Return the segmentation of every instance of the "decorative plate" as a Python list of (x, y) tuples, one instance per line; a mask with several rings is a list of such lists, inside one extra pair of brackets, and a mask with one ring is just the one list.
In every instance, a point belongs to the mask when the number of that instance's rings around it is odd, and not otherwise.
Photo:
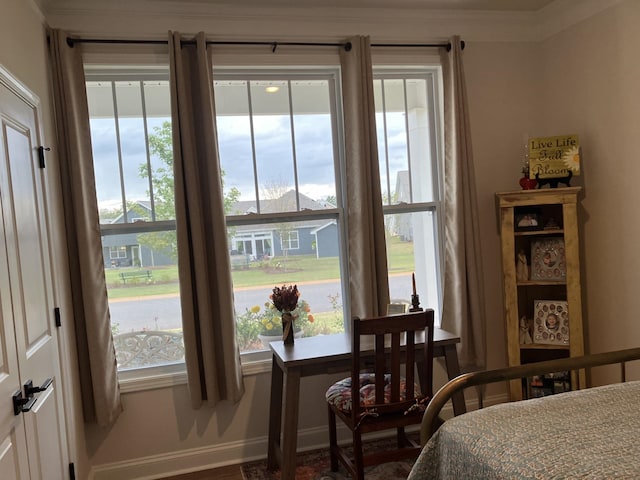
[(569, 345), (569, 322), (568, 305), (566, 301), (554, 300), (534, 300), (534, 309), (533, 338), (533, 343), (560, 345)]
[(545, 281), (562, 281), (566, 279), (566, 265), (564, 241), (562, 237), (548, 237), (548, 238), (536, 240), (531, 243), (531, 271), (530, 276), (531, 280)]

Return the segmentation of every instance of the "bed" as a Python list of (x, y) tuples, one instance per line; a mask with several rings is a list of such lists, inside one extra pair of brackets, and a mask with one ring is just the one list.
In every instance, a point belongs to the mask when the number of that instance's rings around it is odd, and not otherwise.
[[(421, 439), (424, 447), (407, 480), (480, 479), (640, 478), (640, 381), (626, 381), (626, 363), (640, 358), (640, 348), (536, 363), (510, 368), (466, 374), (453, 379), (438, 391), (427, 408), (421, 428)], [(620, 383), (497, 405), (474, 411), (444, 421), (440, 420), (440, 411), (453, 394), (469, 387), (561, 371), (575, 371), (608, 364), (620, 364), (622, 376)]]

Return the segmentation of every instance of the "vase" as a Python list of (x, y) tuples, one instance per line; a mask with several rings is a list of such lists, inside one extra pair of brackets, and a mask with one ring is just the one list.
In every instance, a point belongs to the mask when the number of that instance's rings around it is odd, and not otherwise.
[(528, 176), (524, 175), (519, 181), (520, 187), (524, 190), (529, 190), (534, 189), (537, 185), (537, 181), (534, 179), (530, 179)]
[(285, 345), (294, 345), (294, 326), (293, 324), (294, 320), (293, 315), (289, 312), (282, 312), (282, 326), (283, 330), (282, 339)]

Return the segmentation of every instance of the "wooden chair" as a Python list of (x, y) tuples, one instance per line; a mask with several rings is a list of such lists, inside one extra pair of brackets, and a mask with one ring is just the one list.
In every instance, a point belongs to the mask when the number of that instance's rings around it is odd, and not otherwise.
[[(352, 323), (352, 349), (353, 355), (351, 376), (333, 384), (326, 393), (329, 423), (331, 470), (337, 472), (340, 460), (354, 479), (364, 479), (364, 467), (409, 458), (416, 458), (420, 451), (420, 444), (407, 437), (404, 427), (421, 423), (424, 409), (432, 396), (434, 310), (417, 312), (365, 319), (353, 318)], [(363, 455), (362, 434), (389, 429), (396, 429), (397, 449), (371, 452)], [(353, 434), (353, 454), (337, 443), (336, 418), (340, 418)], [(375, 350), (374, 362), (366, 364), (375, 368), (364, 373), (365, 350), (372, 350), (372, 344)], [(416, 380), (416, 366), (419, 375)], [(415, 385), (418, 379), (420, 386)]]

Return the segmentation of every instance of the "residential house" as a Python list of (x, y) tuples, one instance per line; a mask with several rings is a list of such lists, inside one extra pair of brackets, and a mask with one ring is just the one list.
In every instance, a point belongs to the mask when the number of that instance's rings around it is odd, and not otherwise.
[[(529, 136), (580, 134), (584, 174), (571, 183), (585, 185), (580, 215), (583, 251), (584, 299), (588, 352), (598, 352), (640, 345), (640, 329), (636, 313), (640, 308), (636, 286), (640, 284), (636, 185), (639, 174), (636, 139), (640, 116), (640, 65), (636, 60), (640, 37), (640, 2), (633, 0), (566, 0), (472, 1), (448, 2), (416, 0), (345, 2), (264, 2), (177, 2), (14, 0), (0, 0), (0, 64), (39, 97), (43, 145), (50, 146), (44, 178), (47, 191), (52, 265), (56, 286), (53, 298), (61, 313), (62, 327), (56, 331), (61, 343), (62, 382), (56, 386), (64, 390), (69, 459), (75, 464), (76, 478), (151, 478), (159, 474), (237, 462), (266, 454), (270, 365), (253, 366), (245, 371), (245, 394), (237, 404), (220, 403), (215, 409), (192, 409), (184, 383), (152, 384), (132, 391), (125, 382), (121, 385), (125, 411), (109, 429), (83, 421), (74, 345), (76, 341), (73, 318), (67, 263), (76, 253), (67, 248), (63, 231), (64, 215), (58, 174), (45, 28), (48, 24), (87, 38), (163, 38), (168, 30), (195, 32), (202, 30), (221, 39), (256, 39), (341, 40), (355, 34), (369, 34), (374, 43), (421, 43), (460, 34), (465, 43), (464, 60), (475, 168), (473, 174), (477, 188), (488, 331), (487, 346), (489, 368), (504, 366), (506, 358), (502, 306), (500, 251), (494, 197), (496, 191), (517, 190), (525, 138)], [(308, 447), (326, 442), (325, 388), (337, 377), (302, 379), (299, 446)], [(378, 64), (393, 64), (396, 51), (380, 48), (373, 53)], [(498, 386), (487, 391), (487, 403), (505, 401), (505, 392)], [(91, 62), (107, 61), (108, 53), (97, 47), (91, 50)], [(327, 56), (317, 51), (307, 61), (321, 63), (327, 61)], [(437, 366), (435, 388), (445, 381), (445, 373)], [(509, 11), (475, 10), (486, 5)], [(638, 371), (631, 368), (626, 378), (638, 379)], [(235, 55), (222, 47), (219, 55)], [(274, 58), (286, 62), (286, 55)]]
[[(172, 257), (173, 253), (171, 247), (161, 248), (155, 248), (144, 242), (144, 236), (132, 233), (121, 233), (112, 235), (105, 235), (102, 240), (104, 264), (106, 268), (134, 267), (143, 268), (168, 265), (176, 263)], [(151, 206), (149, 201), (137, 200), (127, 209), (126, 216), (130, 222), (145, 221), (151, 218)], [(124, 223), (125, 214), (120, 214), (108, 223), (112, 224), (119, 224)]]
[[(252, 260), (287, 255), (315, 255), (319, 258), (338, 256), (338, 246), (335, 242), (337, 225), (334, 220), (324, 221), (302, 221), (287, 225), (286, 228), (279, 224), (262, 225), (260, 229), (253, 226), (242, 226), (234, 228), (229, 242), (231, 250), (231, 255), (248, 255)], [(260, 208), (262, 213), (272, 213), (283, 211), (296, 203), (295, 190), (289, 190), (277, 198), (260, 200)], [(250, 215), (257, 212), (257, 206), (255, 201), (244, 200), (236, 202), (231, 208), (230, 215)], [(299, 194), (300, 209), (317, 210), (336, 207), (326, 202), (314, 200), (303, 194)]]

